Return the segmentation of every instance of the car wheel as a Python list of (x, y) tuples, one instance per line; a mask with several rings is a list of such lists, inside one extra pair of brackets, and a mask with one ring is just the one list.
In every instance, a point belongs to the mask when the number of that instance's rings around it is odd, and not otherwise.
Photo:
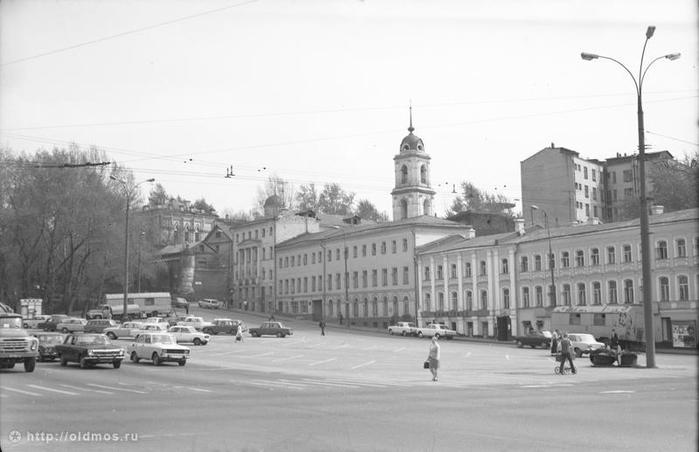
[(23, 323), (23, 327), (24, 329), (28, 329), (29, 327), (29, 325), (27, 323)]
[(152, 359), (153, 363), (155, 366), (159, 366), (161, 365), (161, 361), (156, 351), (152, 355)]
[(65, 327), (61, 329), (62, 333), (66, 334), (70, 332), (69, 331), (67, 327), (66, 329)]
[(203, 343), (202, 342), (200, 338), (194, 338), (193, 343), (195, 346), (199, 346)]
[(79, 364), (80, 362), (80, 367), (84, 369), (90, 366), (86, 358), (84, 357), (80, 357)]
[(36, 359), (34, 358), (25, 358), (24, 362), (24, 366), (25, 372), (33, 372), (35, 368), (36, 363)]
[(278, 338), (282, 338), (285, 336), (281, 333), (277, 333), (276, 335)]
[(112, 332), (108, 332), (107, 335), (111, 340), (113, 340), (117, 339), (117, 336)]
[(576, 357), (580, 357), (582, 356), (582, 352), (579, 348), (575, 348), (574, 351)]
[(391, 329), (388, 330), (389, 335), (393, 335), (393, 330)]
[(130, 356), (131, 361), (138, 363), (140, 359), (135, 351), (133, 351)]
[(178, 361), (178, 365), (181, 366), (185, 366), (186, 363), (186, 359), (181, 359), (183, 360)]
[(422, 338), (423, 336), (423, 334), (420, 330), (417, 334), (419, 338)]
[(66, 367), (68, 362), (66, 358), (62, 356), (60, 358), (60, 364), (62, 367)]
[(405, 337), (406, 336), (406, 332), (404, 331), (402, 331), (401, 334), (401, 336)]
[(114, 369), (119, 369), (121, 365), (122, 361), (121, 360), (117, 360), (113, 362), (113, 365)]
[(521, 341), (517, 341), (516, 343), (519, 348), (523, 348), (523, 343)]

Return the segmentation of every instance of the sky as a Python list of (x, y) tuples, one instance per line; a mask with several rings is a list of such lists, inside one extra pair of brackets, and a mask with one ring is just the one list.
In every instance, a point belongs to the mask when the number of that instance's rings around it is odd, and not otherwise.
[(697, 10), (696, 1), (618, 0), (429, 0), (1, 0), (0, 5), (0, 145), (17, 153), (77, 145), (104, 148), (111, 160), (131, 169), (139, 182), (153, 177), (171, 195), (193, 200), (204, 198), (221, 213), (251, 210), (263, 183), (272, 174), (289, 181), (293, 188), (312, 182), (318, 186), (335, 181), (392, 216), (390, 192), (394, 185), (393, 159), (407, 130), (412, 104), (414, 133), (423, 139), (430, 160), (436, 212), (441, 216), (454, 199), (453, 187), (466, 179), (485, 191), (520, 202), (520, 162), (552, 143), (579, 152), (581, 157), (601, 159), (637, 152), (636, 100), (634, 83), (622, 67), (608, 60), (582, 61), (582, 50), (616, 58), (637, 76), (647, 25), (658, 27), (647, 45), (645, 62), (670, 53), (683, 53), (679, 61), (659, 60), (648, 70), (642, 90), (648, 151), (668, 150), (677, 158), (697, 151)]

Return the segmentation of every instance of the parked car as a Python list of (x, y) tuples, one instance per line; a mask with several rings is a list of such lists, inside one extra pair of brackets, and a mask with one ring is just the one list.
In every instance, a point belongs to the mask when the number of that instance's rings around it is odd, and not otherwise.
[(168, 319), (163, 317), (149, 317), (144, 320), (145, 325), (146, 324), (162, 324), (167, 325), (168, 323)]
[(177, 308), (183, 308), (187, 307), (189, 303), (185, 298), (179, 297), (174, 297), (171, 302), (171, 306)]
[(37, 328), (43, 329), (44, 331), (51, 332), (56, 331), (56, 326), (62, 321), (66, 319), (71, 318), (67, 315), (61, 314), (54, 314), (49, 317), (46, 321), (37, 325)]
[(114, 327), (118, 325), (116, 321), (109, 319), (92, 319), (88, 320), (83, 330), (86, 333), (103, 333), (106, 328)]
[(573, 350), (577, 357), (587, 354), (594, 350), (605, 348), (605, 344), (602, 343), (595, 340), (594, 336), (592, 334), (584, 333), (568, 333), (568, 338), (570, 339)]
[(172, 315), (168, 315), (166, 318), (167, 321), (169, 326), (174, 326), (178, 324), (178, 323), (183, 321), (188, 317), (185, 315), (178, 315), (174, 314)]
[(128, 345), (127, 350), (131, 360), (136, 363), (143, 359), (148, 359), (152, 361), (154, 365), (159, 366), (162, 362), (171, 361), (177, 362), (180, 366), (184, 366), (189, 358), (190, 348), (178, 345), (174, 337), (167, 333), (143, 333), (136, 340)]
[(218, 309), (222, 307), (222, 302), (219, 301), (214, 299), (205, 299), (198, 301), (198, 303), (199, 307), (203, 308), (214, 309)]
[(87, 323), (87, 320), (78, 318), (67, 318), (57, 324), (55, 330), (67, 334), (65, 333), (83, 332), (84, 328)]
[(28, 329), (35, 329), (40, 328), (39, 325), (45, 323), (50, 317), (50, 315), (35, 315), (34, 317), (30, 318), (23, 319), (23, 323), (22, 324), (23, 328)]
[(455, 330), (452, 330), (440, 324), (430, 324), (424, 327), (418, 327), (415, 334), (419, 337), (433, 337), (433, 336), (438, 338), (445, 337), (450, 340), (454, 338), (457, 334)]
[(48, 360), (53, 361), (59, 357), (59, 353), (55, 350), (55, 346), (64, 343), (65, 335), (60, 333), (54, 333), (44, 332), (35, 334), (34, 335), (39, 341), (38, 351), (39, 353), (38, 361), (42, 362)]
[(283, 326), (281, 322), (263, 322), (260, 327), (254, 328), (249, 328), (249, 332), (251, 336), (256, 337), (260, 337), (264, 335), (270, 335), (282, 338), (288, 335), (292, 335), (293, 331), (289, 328)]
[(210, 339), (210, 335), (197, 331), (193, 326), (172, 326), (166, 331), (174, 337), (177, 343), (187, 342), (188, 343), (192, 343), (197, 346), (200, 345), (206, 345)]
[(178, 325), (188, 326), (192, 326), (199, 331), (203, 331), (203, 328), (208, 327), (212, 325), (212, 322), (204, 321), (202, 317), (192, 316), (187, 316), (184, 321), (178, 322)]
[(139, 330), (134, 333), (134, 337), (137, 338), (141, 335), (145, 333), (167, 333), (168, 327), (169, 327), (167, 323), (144, 323)]
[(60, 360), (61, 366), (65, 366), (70, 362), (79, 362), (81, 369), (103, 363), (111, 363), (115, 369), (119, 368), (124, 357), (124, 350), (111, 342), (109, 338), (102, 334), (75, 333), (67, 335), (63, 343), (55, 345), (55, 349), (60, 356)]
[(143, 324), (142, 322), (129, 321), (113, 327), (109, 327), (104, 329), (103, 333), (107, 335), (112, 340), (119, 338), (126, 337), (134, 337), (137, 332), (142, 328)]
[(411, 322), (396, 322), (396, 324), (388, 327), (388, 331), (389, 335), (399, 334), (403, 336), (414, 335), (416, 331), (416, 325)]
[(532, 348), (539, 346), (543, 348), (550, 348), (551, 345), (552, 335), (550, 331), (531, 331), (527, 334), (522, 336), (516, 336), (515, 339), (516, 344), (520, 347), (528, 346)]
[(208, 334), (215, 335), (220, 333), (223, 334), (236, 334), (239, 326), (239, 322), (231, 319), (223, 318), (218, 318), (220, 319), (215, 319), (211, 322), (212, 324), (203, 328), (202, 331)]

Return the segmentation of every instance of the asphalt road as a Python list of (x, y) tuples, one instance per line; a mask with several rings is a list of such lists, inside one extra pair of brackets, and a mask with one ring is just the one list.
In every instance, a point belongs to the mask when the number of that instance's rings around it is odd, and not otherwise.
[[(0, 445), (3, 451), (65, 450), (282, 451), (409, 451), (470, 450), (535, 451), (548, 449), (571, 450), (695, 451), (697, 447), (697, 356), (657, 355), (658, 369), (591, 367), (588, 358), (577, 359), (578, 375), (557, 376), (553, 372), (554, 362), (545, 350), (492, 344), (442, 340), (442, 367), (438, 383), (421, 367), (429, 347), (429, 340), (372, 334), (331, 327), (323, 338), (316, 325), (289, 321), (295, 335), (285, 338), (248, 338), (238, 344), (229, 336), (215, 336), (209, 345), (192, 348), (192, 358), (184, 368), (170, 362), (156, 368), (149, 361), (127, 362), (118, 370), (106, 365), (84, 370), (73, 364), (64, 369), (57, 363), (39, 363), (34, 373), (26, 374), (20, 367), (0, 372)], [(261, 318), (228, 313), (255, 326)], [(227, 313), (203, 311), (209, 319)]]

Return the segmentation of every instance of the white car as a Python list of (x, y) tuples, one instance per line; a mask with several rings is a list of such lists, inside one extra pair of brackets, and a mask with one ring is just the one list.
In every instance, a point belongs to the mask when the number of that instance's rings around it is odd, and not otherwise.
[(178, 326), (193, 326), (196, 330), (201, 331), (205, 327), (214, 325), (210, 322), (206, 321), (201, 317), (193, 316), (186, 316), (185, 320), (177, 323)]
[(396, 324), (388, 327), (388, 331), (389, 335), (399, 334), (403, 336), (411, 335), (415, 334), (416, 330), (416, 325), (411, 322), (396, 322)]
[(112, 340), (123, 337), (134, 337), (144, 324), (141, 322), (125, 322), (115, 327), (109, 327), (104, 329), (103, 333), (107, 335)]
[(177, 362), (181, 366), (185, 365), (190, 356), (190, 348), (177, 344), (173, 336), (167, 333), (143, 333), (133, 342), (128, 344), (127, 349), (127, 353), (132, 361), (137, 363), (142, 359), (151, 360), (155, 366), (159, 366), (162, 362), (171, 361)]
[(84, 328), (87, 323), (87, 319), (73, 318), (65, 319), (56, 325), (56, 331), (59, 331), (65, 334), (69, 333), (78, 332), (83, 332)]
[(571, 345), (576, 356), (579, 357), (585, 354), (589, 354), (591, 351), (603, 348), (605, 348), (605, 344), (596, 341), (592, 334), (582, 333), (569, 333), (568, 337), (571, 342)]
[(166, 323), (143, 323), (140, 329), (134, 332), (134, 337), (137, 338), (142, 334), (147, 333), (167, 333), (169, 325)]
[(198, 301), (198, 303), (199, 307), (204, 308), (214, 309), (218, 309), (222, 307), (222, 302), (219, 301), (214, 299), (205, 299)]
[(28, 329), (37, 329), (39, 323), (44, 323), (52, 316), (48, 315), (36, 315), (32, 318), (23, 319), (23, 328)]
[(192, 343), (196, 346), (201, 345), (206, 345), (210, 339), (210, 335), (197, 331), (193, 326), (176, 326), (169, 327), (168, 333), (175, 337), (176, 341), (179, 343), (183, 342)]
[(448, 339), (453, 339), (457, 334), (455, 330), (449, 329), (442, 325), (438, 324), (431, 324), (424, 327), (417, 328), (415, 333), (419, 337), (437, 337), (438, 339), (442, 337), (446, 337)]
[(146, 324), (168, 324), (168, 320), (166, 318), (160, 317), (149, 317), (143, 322)]

